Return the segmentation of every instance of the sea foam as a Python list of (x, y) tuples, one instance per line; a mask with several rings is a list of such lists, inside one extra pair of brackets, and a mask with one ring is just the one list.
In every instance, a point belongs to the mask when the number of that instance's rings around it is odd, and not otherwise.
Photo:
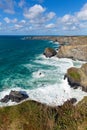
[[(67, 80), (68, 79), (64, 80), (64, 75), (69, 67), (73, 67), (74, 66), (79, 67), (84, 63), (80, 61), (74, 61), (70, 59), (64, 58), (60, 59), (56, 57), (50, 58), (44, 58), (46, 57), (42, 55), (38, 55), (32, 63), (26, 64), (23, 66), (29, 69), (33, 67), (34, 67), (34, 71), (32, 71), (32, 73), (31, 78), (27, 79), (25, 79), (30, 86), (34, 86), (30, 89), (30, 88), (25, 89), (20, 87), (15, 87), (7, 89), (4, 89), (4, 91), (0, 92), (0, 99), (4, 97), (4, 96), (9, 94), (11, 90), (16, 90), (21, 91), (19, 90), (25, 91), (29, 95), (29, 99), (30, 99), (44, 103), (48, 105), (56, 106), (61, 105), (66, 101), (71, 98), (76, 98), (78, 103), (84, 96), (87, 96), (87, 93), (82, 91), (81, 88), (75, 89), (71, 88), (68, 83)], [(0, 103), (0, 106), (15, 105), (18, 103), (11, 102), (11, 101), (5, 104), (3, 103)]]

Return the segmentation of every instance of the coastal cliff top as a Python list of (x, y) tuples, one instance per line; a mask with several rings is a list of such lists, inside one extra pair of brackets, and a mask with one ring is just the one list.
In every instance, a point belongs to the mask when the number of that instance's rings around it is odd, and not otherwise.
[(25, 37), (26, 40), (30, 39), (33, 40), (51, 40), (55, 42), (59, 42), (61, 44), (68, 43), (72, 45), (76, 45), (81, 44), (79, 45), (86, 44), (87, 44), (87, 36), (28, 36), (30, 37)]

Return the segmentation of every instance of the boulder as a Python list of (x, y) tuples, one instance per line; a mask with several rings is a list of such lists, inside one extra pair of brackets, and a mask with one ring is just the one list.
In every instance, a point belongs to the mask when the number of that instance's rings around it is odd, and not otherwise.
[(10, 95), (7, 95), (3, 98), (0, 100), (0, 102), (6, 103), (10, 100), (13, 102), (19, 102), (29, 97), (25, 91), (14, 91), (10, 90), (12, 91), (8, 94)]
[(57, 57), (62, 58), (70, 58), (74, 60), (76, 60), (87, 61), (87, 44), (85, 45), (75, 45), (61, 46), (59, 49), (57, 55)]
[(49, 57), (49, 58), (56, 55), (58, 53), (52, 48), (46, 48), (43, 54), (47, 57)]
[(78, 68), (72, 67), (68, 69), (66, 75), (65, 73), (65, 78), (67, 78), (69, 83), (71, 87), (75, 88), (80, 87), (82, 87), (82, 90), (86, 92), (87, 92), (87, 63), (86, 63), (84, 64), (83, 64), (81, 68)]

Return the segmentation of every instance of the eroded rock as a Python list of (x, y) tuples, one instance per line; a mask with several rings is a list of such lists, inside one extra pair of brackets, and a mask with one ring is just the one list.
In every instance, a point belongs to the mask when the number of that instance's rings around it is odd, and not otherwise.
[(65, 77), (67, 77), (69, 83), (71, 87), (72, 87), (76, 88), (77, 86), (80, 87), (78, 86), (82, 87), (82, 90), (86, 92), (87, 92), (87, 63), (86, 63), (84, 64), (83, 64), (81, 68), (78, 68), (72, 67), (68, 69), (66, 74)]
[(43, 54), (47, 57), (49, 57), (49, 58), (56, 55), (58, 53), (52, 48), (46, 48)]
[(10, 100), (13, 102), (19, 102), (29, 97), (25, 91), (16, 91), (10, 90), (12, 91), (8, 94), (10, 95), (7, 95), (3, 98), (0, 100), (0, 102), (6, 103)]

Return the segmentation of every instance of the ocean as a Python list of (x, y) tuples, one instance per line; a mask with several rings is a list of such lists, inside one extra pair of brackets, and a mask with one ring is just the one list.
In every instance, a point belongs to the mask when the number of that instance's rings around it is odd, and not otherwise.
[[(87, 94), (80, 89), (82, 88), (76, 89), (74, 89), (69, 86), (67, 80), (64, 80), (64, 75), (69, 67), (76, 66), (74, 67), (79, 67), (84, 63), (80, 61), (74, 61), (70, 59), (64, 58), (59, 59), (58, 57), (47, 58), (43, 55), (44, 49), (47, 47), (51, 47), (55, 49), (59, 48), (59, 44), (55, 42), (46, 40), (24, 40), (24, 36), (0, 36), (0, 99), (4, 97), (6, 95), (12, 90), (21, 90), (26, 91), (29, 96), (29, 99), (35, 100), (46, 104), (55, 106), (63, 104), (66, 100), (71, 98), (75, 98), (79, 101)], [(13, 105), (17, 103), (11, 102), (5, 103), (0, 103), (0, 107), (1, 106)], [(42, 73), (41, 74), (41, 75), (38, 74)]]

